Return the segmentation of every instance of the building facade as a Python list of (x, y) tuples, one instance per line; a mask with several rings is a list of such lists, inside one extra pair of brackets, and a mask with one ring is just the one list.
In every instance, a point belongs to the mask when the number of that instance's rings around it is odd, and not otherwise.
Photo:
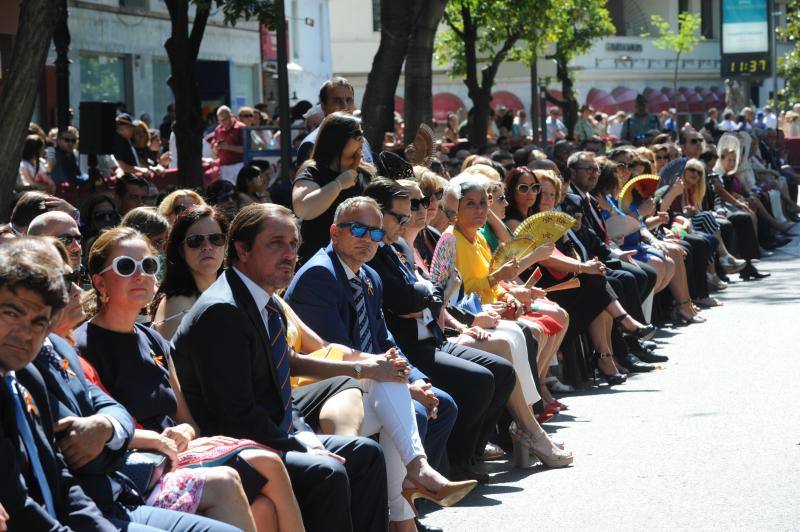
[[(616, 34), (596, 41), (590, 50), (571, 63), (578, 100), (606, 112), (620, 108), (631, 111), (636, 93), (645, 93), (655, 110), (676, 106), (681, 114), (692, 114), (711, 106), (724, 105), (724, 82), (720, 73), (720, 0), (608, 0), (607, 5), (616, 29)], [(356, 88), (356, 102), (360, 101), (366, 86), (367, 75), (380, 40), (380, 0), (331, 0), (333, 69), (336, 74), (348, 77)], [(650, 38), (640, 36), (650, 30), (650, 15), (659, 14), (676, 27), (679, 13), (684, 10), (699, 13), (702, 19), (701, 33), (703, 38), (694, 51), (681, 57), (679, 64), (679, 95), (673, 95), (674, 53), (654, 47)], [(519, 63), (507, 62), (500, 66), (494, 89), (494, 101), (510, 107), (529, 109), (532, 101), (530, 68)], [(466, 109), (471, 106), (466, 87), (460, 79), (453, 79), (447, 67), (434, 63), (433, 89), (434, 97), (434, 116), (438, 121), (460, 106)], [(538, 64), (539, 78), (556, 97), (561, 96), (553, 62), (541, 59)], [(752, 100), (758, 105), (763, 105), (771, 95), (771, 79), (753, 83)], [(397, 90), (397, 107), (402, 108), (403, 84), (402, 77)], [(779, 44), (778, 54), (785, 53), (789, 45)], [(777, 9), (785, 13), (785, 2), (778, 1)], [(781, 15), (778, 24), (786, 19)]]

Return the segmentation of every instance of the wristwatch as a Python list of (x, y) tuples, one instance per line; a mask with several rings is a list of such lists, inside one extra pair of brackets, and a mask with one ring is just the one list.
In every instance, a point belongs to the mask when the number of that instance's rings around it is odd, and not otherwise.
[(356, 379), (362, 379), (362, 371), (363, 369), (361, 364), (360, 363), (356, 363), (353, 367), (354, 367), (356, 375)]

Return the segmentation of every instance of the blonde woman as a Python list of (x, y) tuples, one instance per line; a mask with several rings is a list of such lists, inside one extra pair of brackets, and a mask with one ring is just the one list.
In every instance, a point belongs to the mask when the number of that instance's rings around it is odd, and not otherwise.
[(188, 189), (180, 189), (168, 194), (161, 202), (158, 207), (158, 213), (168, 219), (170, 226), (174, 226), (178, 216), (190, 207), (194, 205), (206, 205), (204, 199), (195, 191)]

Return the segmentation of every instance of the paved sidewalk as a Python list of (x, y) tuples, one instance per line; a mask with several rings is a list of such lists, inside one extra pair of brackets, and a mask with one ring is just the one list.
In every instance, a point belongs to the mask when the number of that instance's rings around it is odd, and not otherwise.
[(702, 312), (709, 322), (661, 331), (655, 339), (663, 345), (658, 351), (671, 357), (661, 370), (629, 378), (626, 384), (609, 389), (605, 384), (591, 392), (562, 399), (571, 409), (547, 424), (576, 455), (572, 468), (515, 470), (505, 462), (494, 462), (492, 483), (481, 486), (454, 509), (431, 507), (423, 522), (452, 531), (609, 530), (800, 530), (800, 347), (796, 338), (800, 325), (800, 238), (757, 266), (773, 276), (760, 282), (738, 282), (717, 296), (725, 306)]

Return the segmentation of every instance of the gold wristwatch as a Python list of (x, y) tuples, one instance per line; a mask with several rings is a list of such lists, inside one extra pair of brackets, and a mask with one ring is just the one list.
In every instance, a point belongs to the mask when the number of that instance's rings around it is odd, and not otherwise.
[(363, 370), (362, 366), (360, 363), (356, 363), (353, 367), (354, 367), (356, 375), (355, 378), (360, 380), (361, 378), (362, 380)]

